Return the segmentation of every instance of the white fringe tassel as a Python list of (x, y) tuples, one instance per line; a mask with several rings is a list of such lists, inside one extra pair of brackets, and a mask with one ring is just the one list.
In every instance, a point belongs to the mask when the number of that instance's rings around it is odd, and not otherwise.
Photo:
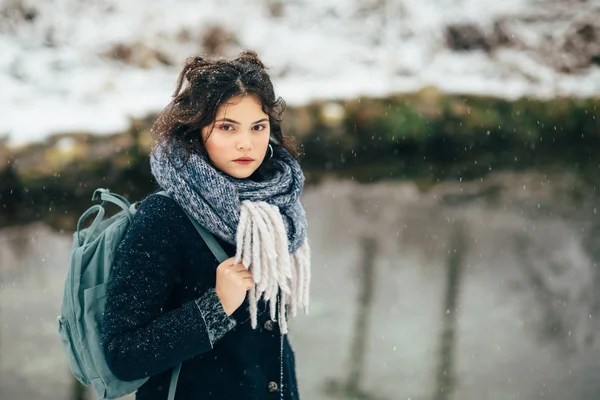
[(288, 331), (287, 314), (297, 316), (297, 309), (303, 309), (308, 314), (310, 282), (311, 278), (310, 263), (310, 249), (307, 238), (297, 251), (292, 254), (288, 253), (288, 244), (287, 235), (282, 217), (277, 207), (264, 202), (242, 201), (240, 220), (236, 235), (236, 248), (235, 263), (241, 262), (252, 273), (255, 285), (249, 292), (251, 324), (253, 328), (257, 328), (257, 305), (261, 298), (270, 302), (270, 316), (273, 321), (279, 321), (280, 329), (285, 335)]

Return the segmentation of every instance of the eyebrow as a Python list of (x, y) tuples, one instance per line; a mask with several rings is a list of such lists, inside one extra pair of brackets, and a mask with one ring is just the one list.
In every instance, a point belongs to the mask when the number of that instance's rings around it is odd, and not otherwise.
[[(228, 118), (222, 118), (215, 121), (216, 122), (224, 121), (225, 122), (231, 122), (232, 124), (236, 124), (241, 125), (241, 123)], [(270, 120), (267, 118), (262, 118), (264, 119), (260, 119), (257, 121), (252, 123), (251, 125), (253, 125)]]
[[(231, 119), (227, 118), (224, 118), (214, 121), (217, 122), (223, 121), (232, 123), (240, 125), (241, 123)], [(263, 119), (253, 122), (252, 125), (267, 121), (268, 121), (268, 118), (263, 118)]]

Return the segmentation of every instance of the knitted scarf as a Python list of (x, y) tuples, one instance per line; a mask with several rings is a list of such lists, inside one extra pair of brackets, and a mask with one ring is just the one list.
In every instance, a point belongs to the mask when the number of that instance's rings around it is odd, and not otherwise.
[(248, 179), (237, 179), (215, 168), (201, 155), (191, 154), (186, 164), (183, 150), (173, 143), (169, 155), (164, 144), (159, 144), (151, 151), (150, 162), (152, 172), (157, 182), (181, 207), (201, 225), (221, 239), (236, 246), (235, 263), (241, 262), (253, 274), (254, 286), (249, 292), (250, 313), (252, 328), (257, 327), (257, 305), (261, 298), (269, 302), (271, 319), (279, 322), (282, 333), (288, 333), (286, 310), (295, 316), (299, 307), (308, 312), (310, 276), (310, 250), (307, 238), (307, 225), (305, 212), (299, 200), (304, 181), (304, 176), (297, 161), (283, 148), (278, 148), (273, 155), (274, 172), (264, 180), (259, 182)]

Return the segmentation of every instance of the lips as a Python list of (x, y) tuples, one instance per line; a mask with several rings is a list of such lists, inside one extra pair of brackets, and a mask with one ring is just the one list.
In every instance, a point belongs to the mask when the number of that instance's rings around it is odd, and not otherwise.
[(232, 161), (239, 165), (243, 165), (243, 166), (251, 164), (251, 163), (255, 160), (249, 157), (241, 157)]

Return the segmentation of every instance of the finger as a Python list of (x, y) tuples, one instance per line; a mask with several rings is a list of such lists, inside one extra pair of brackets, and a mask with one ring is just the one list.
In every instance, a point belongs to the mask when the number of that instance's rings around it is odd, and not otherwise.
[(241, 271), (236, 273), (236, 275), (242, 278), (253, 278), (253, 276), (251, 272), (246, 270), (245, 271)]
[(246, 278), (243, 280), (243, 284), (245, 285), (246, 290), (250, 290), (254, 285), (254, 281), (250, 278)]
[(231, 270), (234, 271), (236, 275), (248, 275), (248, 274), (252, 275), (252, 274), (249, 270), (244, 267), (240, 267), (242, 268)]
[(231, 267), (239, 270), (240, 269), (248, 269), (240, 262), (236, 264), (232, 264)]
[(226, 260), (219, 264), (218, 269), (230, 269), (235, 266), (234, 262), (234, 258), (230, 258)]

